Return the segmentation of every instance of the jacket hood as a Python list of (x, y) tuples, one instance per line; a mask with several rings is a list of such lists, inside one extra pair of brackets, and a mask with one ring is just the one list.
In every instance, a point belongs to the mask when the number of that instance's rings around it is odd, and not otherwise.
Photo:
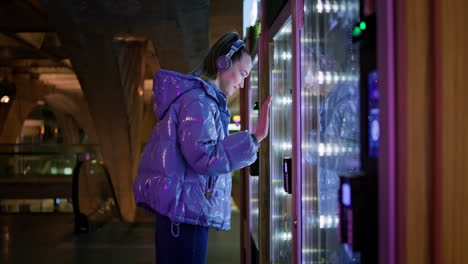
[(160, 70), (156, 72), (153, 81), (153, 108), (158, 119), (161, 120), (172, 103), (178, 99), (181, 95), (193, 89), (204, 88), (207, 94), (214, 98), (219, 103), (214, 86), (210, 85), (200, 78), (193, 76), (167, 70)]

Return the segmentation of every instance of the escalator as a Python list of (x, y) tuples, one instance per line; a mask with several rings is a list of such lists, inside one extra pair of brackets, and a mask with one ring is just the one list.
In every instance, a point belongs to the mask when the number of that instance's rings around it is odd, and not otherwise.
[(122, 220), (119, 208), (108, 170), (100, 157), (100, 153), (96, 145), (70, 145), (48, 144), (0, 144), (0, 215), (24, 215), (41, 214), (56, 215), (73, 214), (75, 225), (74, 230), (76, 234), (87, 233), (96, 229), (107, 223)]
[(106, 223), (122, 220), (119, 207), (112, 184), (109, 173), (103, 162), (97, 159), (91, 157), (90, 152), (77, 153), (77, 162), (74, 169), (73, 178), (72, 191), (73, 209), (75, 217), (75, 234), (87, 233), (101, 226)]

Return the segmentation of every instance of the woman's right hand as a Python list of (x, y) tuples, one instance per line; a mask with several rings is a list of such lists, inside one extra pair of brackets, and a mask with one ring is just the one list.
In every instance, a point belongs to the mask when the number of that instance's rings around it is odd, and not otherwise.
[(269, 110), (271, 102), (272, 97), (270, 94), (263, 104), (262, 107), (259, 117), (255, 135), (259, 143), (260, 142), (268, 135), (269, 123)]

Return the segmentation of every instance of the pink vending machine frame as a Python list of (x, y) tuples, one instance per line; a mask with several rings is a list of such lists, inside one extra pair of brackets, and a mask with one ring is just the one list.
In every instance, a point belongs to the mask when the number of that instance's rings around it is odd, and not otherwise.
[[(404, 198), (396, 196), (405, 194), (399, 184), (399, 180), (404, 170), (404, 153), (400, 153), (397, 159), (396, 150), (404, 145), (404, 137), (396, 140), (397, 135), (404, 136), (405, 122), (404, 124), (405, 108), (400, 97), (404, 94), (397, 93), (398, 85), (406, 80), (404, 67), (395, 67), (404, 54), (404, 37), (395, 38), (395, 29), (403, 29), (404, 21), (396, 20), (394, 13), (396, 9), (402, 9), (402, 0), (383, 0), (376, 1), (377, 19), (377, 66), (379, 73), (379, 89), (381, 93), (381, 131), (379, 161), (379, 202), (378, 206), (379, 220), (379, 263), (386, 264), (395, 264), (404, 259), (405, 252), (403, 234), (405, 230), (403, 222), (405, 206), (403, 202)], [(268, 44), (274, 36), (288, 19), (292, 16), (292, 51), (293, 101), (292, 110), (293, 116), (292, 143), (293, 179), (292, 206), (293, 210), (292, 243), (292, 263), (301, 263), (301, 250), (302, 246), (301, 237), (301, 132), (300, 126), (301, 102), (300, 92), (301, 82), (301, 47), (300, 38), (304, 23), (304, 0), (289, 0), (269, 29), (266, 20), (267, 9), (266, 1), (262, 0), (261, 5), (262, 12), (261, 23), (262, 33), (257, 44), (256, 55), (258, 55), (259, 75), (264, 72), (264, 68), (269, 66), (263, 64), (262, 56), (268, 56)], [(245, 227), (242, 236), (243, 244), (246, 249), (242, 262), (251, 264), (250, 239), (250, 208), (246, 200), (246, 214), (241, 223)], [(244, 106), (243, 117), (249, 117), (249, 111), (246, 106), (249, 101), (249, 94), (247, 90), (241, 98)], [(248, 127), (246, 118), (243, 118), (243, 126)], [(246, 192), (250, 191), (247, 186)], [(247, 193), (242, 197), (247, 197)], [(397, 179), (397, 170), (399, 175)]]

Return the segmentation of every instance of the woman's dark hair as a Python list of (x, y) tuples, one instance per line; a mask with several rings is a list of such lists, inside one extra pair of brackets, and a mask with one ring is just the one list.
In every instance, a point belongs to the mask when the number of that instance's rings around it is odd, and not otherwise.
[[(219, 56), (226, 55), (230, 50), (231, 46), (235, 41), (240, 39), (238, 32), (228, 32), (222, 36), (213, 44), (208, 53), (205, 57), (201, 63), (191, 74), (195, 74), (206, 81), (212, 81), (217, 78), (218, 70), (216, 66), (216, 60)], [(240, 60), (242, 54), (246, 54), (250, 56), (249, 52), (247, 50), (244, 46), (234, 53), (231, 59), (233, 63)]]

